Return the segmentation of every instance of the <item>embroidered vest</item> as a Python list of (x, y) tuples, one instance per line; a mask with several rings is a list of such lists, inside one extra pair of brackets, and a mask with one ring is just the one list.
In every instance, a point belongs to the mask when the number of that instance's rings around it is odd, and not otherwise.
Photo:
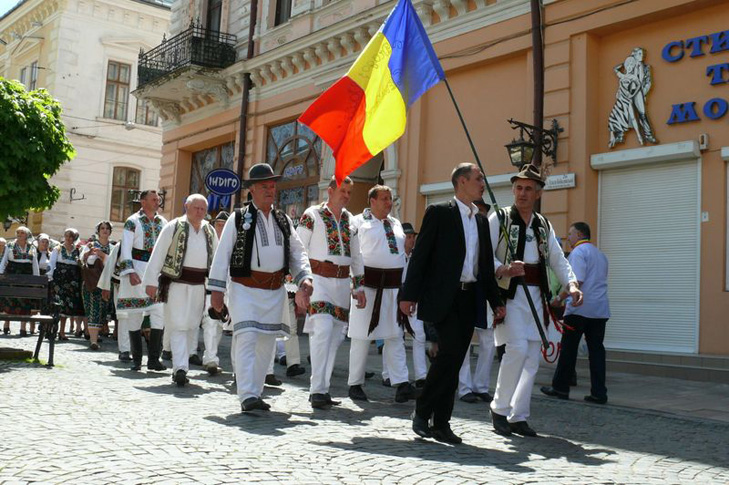
[[(247, 277), (251, 275), (251, 265), (252, 251), (255, 238), (258, 211), (252, 203), (248, 203), (244, 208), (235, 210), (235, 222), (237, 233), (236, 239), (231, 256), (230, 265), (230, 276), (235, 277)], [(284, 265), (283, 270), (287, 275), (289, 272), (289, 260), (291, 227), (285, 214), (277, 209), (272, 209), (272, 213), (275, 221), (283, 235), (284, 248)]]
[[(547, 263), (549, 259), (549, 249), (548, 238), (550, 227), (549, 221), (539, 213), (534, 212), (531, 227), (535, 235), (539, 254), (540, 285), (543, 295), (549, 297), (549, 276), (547, 270)], [(515, 206), (508, 208), (501, 208), (497, 213), (499, 220), (505, 227), (512, 247), (516, 253), (516, 260), (523, 261), (526, 239), (526, 224), (522, 219)], [(508, 250), (503, 231), (500, 230), (498, 242), (495, 252), (497, 258), (506, 265), (510, 264), (513, 260)], [(496, 280), (504, 298), (513, 299), (517, 288), (517, 282), (506, 276)]]
[[(180, 278), (182, 271), (183, 263), (187, 248), (190, 226), (188, 221), (181, 219), (177, 219), (176, 225), (170, 246), (167, 253), (161, 272), (165, 276), (172, 280), (176, 280)], [(213, 248), (214, 230), (210, 224), (202, 224), (202, 229), (205, 235), (206, 240), (207, 258), (207, 267), (210, 268), (213, 256)]]

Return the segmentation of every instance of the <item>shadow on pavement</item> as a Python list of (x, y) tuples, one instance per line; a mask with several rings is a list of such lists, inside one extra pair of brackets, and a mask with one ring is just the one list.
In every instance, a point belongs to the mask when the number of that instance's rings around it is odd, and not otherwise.
[(309, 426), (318, 426), (318, 422), (307, 420), (299, 420), (291, 421), (292, 414), (275, 411), (254, 411), (246, 413), (238, 413), (229, 415), (224, 418), (217, 416), (208, 416), (203, 419), (228, 426), (240, 428), (243, 431), (253, 434), (271, 436), (282, 436), (285, 434), (282, 430), (290, 427)]
[(155, 394), (169, 395), (178, 398), (186, 399), (197, 398), (201, 395), (210, 393), (210, 391), (194, 384), (192, 381), (183, 387), (179, 387), (170, 380), (166, 383), (161, 385), (145, 387), (141, 386), (134, 386), (137, 389)]

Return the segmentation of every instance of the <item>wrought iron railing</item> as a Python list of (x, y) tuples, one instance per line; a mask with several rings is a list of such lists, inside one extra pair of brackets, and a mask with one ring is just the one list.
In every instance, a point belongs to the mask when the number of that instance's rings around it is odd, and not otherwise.
[(142, 86), (186, 66), (193, 65), (211, 68), (226, 68), (236, 61), (236, 53), (235, 46), (237, 36), (203, 28), (200, 24), (193, 22), (188, 29), (169, 39), (163, 38), (162, 43), (148, 52), (140, 51), (138, 63), (138, 87)]

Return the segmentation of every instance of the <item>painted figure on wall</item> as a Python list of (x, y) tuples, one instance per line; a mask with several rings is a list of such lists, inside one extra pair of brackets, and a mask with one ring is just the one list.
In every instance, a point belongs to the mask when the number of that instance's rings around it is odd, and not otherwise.
[(616, 101), (609, 117), (608, 124), (610, 135), (609, 147), (613, 148), (617, 143), (623, 143), (625, 133), (632, 128), (636, 133), (640, 144), (644, 145), (645, 141), (652, 143), (657, 143), (649, 120), (646, 113), (646, 97), (652, 86), (652, 78), (650, 66), (643, 62), (644, 54), (644, 48), (635, 48), (622, 64), (615, 66), (614, 71), (619, 80), (618, 89), (616, 95)]

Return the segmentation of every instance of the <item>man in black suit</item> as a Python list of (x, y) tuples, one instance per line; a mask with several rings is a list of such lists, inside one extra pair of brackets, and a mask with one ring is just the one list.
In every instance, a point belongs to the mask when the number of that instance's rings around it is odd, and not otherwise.
[[(505, 310), (494, 275), (493, 257), (488, 220), (480, 214), (473, 201), (482, 198), (485, 186), (484, 176), (474, 164), (462, 163), (453, 170), (451, 178), (455, 193), (454, 200), (429, 206), (425, 214), (417, 244), (410, 261), (407, 276), (402, 291), (400, 309), (407, 315), (412, 314), (417, 303), (418, 318), (433, 323), (437, 333), (438, 352), (428, 372), (422, 395), (417, 401), (413, 421), (413, 431), (420, 436), (454, 444), (461, 444), (461, 438), (454, 434), (449, 425), (458, 383), (458, 374), (471, 340), (477, 313), (476, 285), (481, 285), (497, 319), (505, 317)], [(433, 427), (427, 425), (432, 415)]]

